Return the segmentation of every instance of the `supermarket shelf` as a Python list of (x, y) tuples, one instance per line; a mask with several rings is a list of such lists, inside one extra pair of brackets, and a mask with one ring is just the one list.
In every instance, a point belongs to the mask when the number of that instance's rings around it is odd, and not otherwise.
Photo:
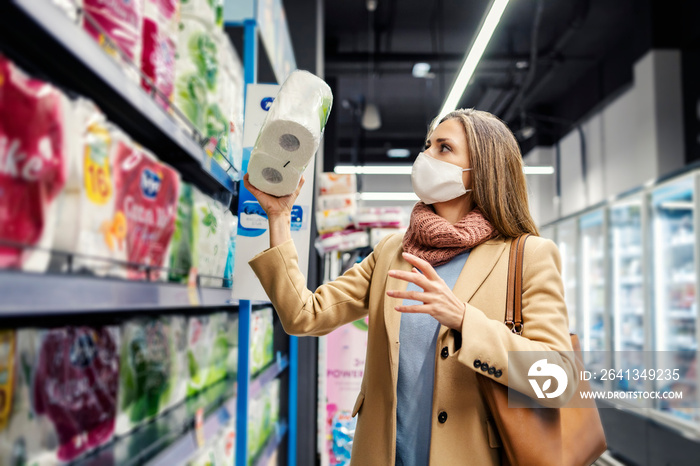
[(26, 60), (40, 68), (40, 72), (56, 82), (90, 98), (106, 113), (109, 118), (142, 144), (152, 150), (163, 161), (177, 168), (185, 180), (195, 184), (209, 194), (222, 191), (235, 192), (235, 185), (223, 168), (210, 160), (192, 134), (186, 133), (167, 112), (160, 107), (136, 82), (132, 81), (113, 59), (106, 54), (94, 40), (51, 2), (31, 0), (13, 0), (0, 6), (0, 15), (3, 19), (0, 29), (0, 44), (9, 43), (7, 52), (15, 59)]
[(255, 466), (267, 466), (272, 456), (279, 447), (288, 431), (288, 424), (283, 420), (276, 425), (273, 433), (268, 440), (263, 448), (259, 453), (252, 463)]
[(274, 362), (251, 380), (249, 391), (249, 399), (255, 398), (264, 386), (271, 381), (279, 376), (282, 372), (288, 368), (289, 364), (289, 360), (287, 355), (282, 355), (278, 352), (276, 357), (276, 361)]
[(100, 466), (105, 464), (105, 458), (109, 458), (109, 464), (130, 465), (147, 464), (157, 466), (169, 466), (183, 464), (195, 454), (199, 448), (195, 427), (196, 413), (201, 410), (204, 416), (204, 420), (201, 431), (203, 444), (211, 442), (230, 421), (236, 412), (236, 384), (234, 379), (226, 379), (177, 405), (150, 422), (96, 450), (74, 463), (75, 466)]
[[(173, 283), (161, 282), (137, 282), (118, 279), (76, 275), (62, 275), (40, 274), (0, 271), (0, 317), (25, 317), (33, 314), (42, 315), (53, 314), (58, 315), (101, 312), (119, 312), (140, 310), (192, 308), (193, 304), (191, 293), (187, 286)], [(202, 306), (217, 307), (234, 305), (235, 301), (231, 299), (231, 288), (199, 288), (199, 293), (195, 293), (199, 298)]]

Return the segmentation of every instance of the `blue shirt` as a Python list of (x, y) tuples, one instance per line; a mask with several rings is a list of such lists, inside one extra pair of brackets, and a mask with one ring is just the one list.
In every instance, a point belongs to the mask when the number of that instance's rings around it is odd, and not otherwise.
[[(428, 466), (429, 458), (432, 418), (432, 405), (436, 346), (440, 325), (432, 316), (425, 314), (404, 313), (401, 317), (399, 359), (397, 390), (396, 466)], [(446, 283), (449, 288), (453, 288), (469, 255), (469, 251), (457, 256), (447, 263), (434, 269)], [(423, 291), (410, 281), (406, 290), (413, 291)], [(416, 301), (404, 300), (403, 305), (423, 304)]]

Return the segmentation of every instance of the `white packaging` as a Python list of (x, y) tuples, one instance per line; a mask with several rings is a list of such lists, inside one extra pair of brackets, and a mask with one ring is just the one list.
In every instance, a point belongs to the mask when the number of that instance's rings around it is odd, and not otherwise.
[(333, 96), (329, 86), (321, 79), (306, 71), (298, 70), (291, 73), (284, 83), (270, 107), (253, 149), (248, 170), (251, 184), (270, 195), (285, 196), (295, 191), (304, 170), (318, 149), (332, 105)]
[(190, 122), (202, 135), (206, 134), (206, 121), (209, 93), (216, 89), (218, 83), (219, 63), (217, 45), (212, 36), (210, 25), (200, 19), (184, 14), (184, 5), (177, 42), (177, 47), (175, 67), (175, 84), (174, 101), (175, 105), (187, 118)]
[[(201, 278), (201, 285), (206, 286), (221, 287), (228, 253), (228, 243), (230, 234), (224, 221), (224, 206), (193, 187), (193, 213), (195, 244), (193, 255), (193, 261), (200, 275), (210, 276)], [(223, 277), (217, 279), (212, 277)]]

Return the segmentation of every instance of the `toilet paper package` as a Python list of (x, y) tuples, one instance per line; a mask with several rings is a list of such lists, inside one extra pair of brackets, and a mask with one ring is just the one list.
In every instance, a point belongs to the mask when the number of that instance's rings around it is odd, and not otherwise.
[(158, 104), (167, 110), (169, 108), (174, 89), (175, 67), (175, 58), (179, 21), (179, 2), (175, 0), (145, 0), (144, 7), (142, 41), (141, 70), (144, 76), (141, 82), (142, 87), (148, 92), (154, 92), (154, 98)]
[[(70, 133), (69, 100), (54, 87), (40, 80), (30, 77), (0, 53), (0, 268), (12, 268), (42, 272), (46, 270), (50, 257), (45, 250), (52, 247), (56, 225), (57, 201), (67, 181), (69, 152), (67, 138)], [(12, 247), (11, 242), (30, 246), (25, 248)]]
[(209, 93), (214, 91), (217, 87), (218, 82), (219, 64), (217, 45), (211, 33), (212, 26), (198, 18), (187, 15), (183, 4), (183, 10), (177, 40), (177, 48), (175, 66), (175, 90), (174, 101), (176, 106), (187, 118), (192, 125), (204, 136), (207, 132), (206, 123), (209, 100)]
[[(119, 142), (112, 147), (112, 161), (114, 169), (115, 201), (115, 217), (124, 220), (124, 229), (125, 259), (132, 264), (140, 264), (142, 268), (130, 267), (127, 271), (127, 278), (139, 280), (146, 279), (163, 279), (167, 276), (161, 268), (165, 268), (169, 257), (170, 242), (174, 231), (180, 184), (179, 174), (172, 168), (156, 160), (154, 156), (141, 147), (134, 144), (130, 145)], [(148, 272), (145, 267), (154, 267)]]
[(248, 169), (251, 184), (270, 195), (283, 196), (293, 193), (306, 167), (318, 149), (329, 114), (331, 110), (333, 97), (329, 86), (321, 79), (306, 71), (298, 70), (291, 73), (283, 84), (269, 110), (252, 151)]
[(211, 30), (216, 23), (217, 11), (216, 11), (219, 0), (181, 0), (181, 11), (183, 15), (194, 17), (206, 24)]
[(83, 27), (103, 49), (119, 63), (129, 77), (135, 82), (139, 82), (138, 71), (140, 67), (141, 60), (143, 8), (143, 0), (116, 0), (107, 2), (103, 0), (83, 0), (84, 5), (83, 12)]
[(116, 435), (122, 435), (163, 412), (171, 406), (184, 400), (186, 387), (186, 371), (181, 367), (186, 365), (186, 357), (183, 358), (182, 343), (185, 339), (184, 330), (184, 318), (180, 316), (166, 316), (157, 318), (137, 318), (124, 323), (121, 328), (119, 403), (116, 427)]
[(14, 356), (14, 379), (11, 402), (12, 406), (7, 425), (0, 432), (0, 465), (33, 464), (50, 465), (65, 464), (110, 441), (114, 430), (119, 372), (118, 350), (119, 334), (117, 327), (90, 327), (81, 326), (50, 329), (21, 329), (16, 332)]
[(182, 182), (179, 197), (174, 231), (171, 243), (169, 271), (169, 280), (175, 282), (186, 283), (188, 278), (189, 272), (193, 264), (193, 251), (195, 239), (194, 232), (193, 209), (193, 192), (194, 188), (188, 183)]
[(222, 286), (222, 278), (213, 277), (223, 277), (228, 253), (229, 231), (224, 221), (224, 206), (193, 187), (193, 207), (194, 239), (193, 262), (197, 268), (199, 274), (207, 276), (201, 278), (200, 285), (218, 287)]

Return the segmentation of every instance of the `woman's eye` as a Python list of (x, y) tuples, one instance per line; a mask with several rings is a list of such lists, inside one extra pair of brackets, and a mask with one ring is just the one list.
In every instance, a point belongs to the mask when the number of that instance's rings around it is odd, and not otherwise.
[(442, 144), (441, 147), (441, 151), (451, 151), (451, 149), (448, 145), (444, 144)]

